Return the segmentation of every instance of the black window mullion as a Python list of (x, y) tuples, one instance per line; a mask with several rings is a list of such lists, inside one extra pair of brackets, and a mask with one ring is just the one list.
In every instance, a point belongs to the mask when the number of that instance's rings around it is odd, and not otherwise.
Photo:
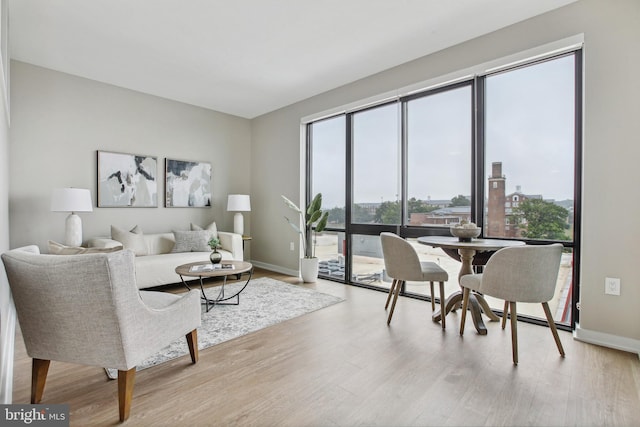
[(575, 101), (574, 113), (575, 117), (574, 124), (575, 151), (574, 184), (574, 216), (573, 223), (574, 227), (573, 240), (573, 257), (574, 263), (572, 275), (572, 292), (571, 329), (574, 330), (577, 322), (579, 322), (580, 280), (579, 274), (580, 266), (581, 230), (582, 168), (582, 138), (583, 118), (582, 114), (583, 96), (582, 90), (583, 84), (583, 53), (581, 49), (574, 52), (574, 65), (575, 69), (574, 80), (574, 93)]
[(401, 219), (398, 232), (397, 234), (405, 237), (405, 232), (407, 228), (408, 203), (407, 199), (408, 195), (407, 182), (408, 178), (407, 174), (408, 154), (407, 116), (408, 114), (406, 101), (400, 101), (400, 116), (401, 138), (400, 137), (401, 150)]
[(345, 119), (345, 147), (346, 153), (345, 157), (346, 161), (346, 180), (345, 184), (346, 188), (345, 195), (345, 240), (346, 242), (343, 256), (345, 260), (345, 282), (350, 284), (352, 275), (352, 262), (351, 258), (352, 248), (352, 237), (353, 233), (352, 220), (353, 182), (353, 140), (352, 136), (353, 132), (353, 113), (347, 113)]
[[(311, 123), (306, 125), (306, 146), (305, 161), (307, 165), (304, 201), (304, 205), (302, 206), (303, 212), (307, 211), (305, 207), (309, 205), (311, 200), (312, 183), (313, 169), (312, 143), (313, 139), (313, 127)], [(311, 238), (312, 233), (307, 230), (305, 234), (307, 240), (305, 244), (308, 249), (312, 245)], [(305, 223), (300, 225), (304, 227), (308, 228)], [(305, 218), (306, 213), (303, 213), (303, 218)], [(303, 256), (307, 256), (306, 252)]]
[(474, 97), (473, 104), (474, 112), (473, 116), (474, 126), (473, 146), (472, 151), (473, 166), (472, 175), (472, 210), (471, 215), (475, 219), (478, 226), (482, 227), (483, 233), (485, 228), (484, 223), (485, 202), (484, 198), (485, 170), (484, 164), (485, 158), (485, 110), (484, 106), (485, 94), (485, 76), (476, 76), (474, 80)]

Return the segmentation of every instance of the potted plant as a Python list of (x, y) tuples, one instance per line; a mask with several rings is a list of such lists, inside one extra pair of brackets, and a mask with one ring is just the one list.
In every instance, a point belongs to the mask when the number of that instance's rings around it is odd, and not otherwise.
[(223, 255), (216, 250), (220, 247), (220, 239), (216, 237), (212, 237), (207, 243), (208, 245), (212, 250), (212, 251), (209, 257), (210, 257), (210, 261), (214, 264), (220, 263), (222, 256)]
[[(315, 255), (316, 236), (326, 228), (328, 212), (323, 212), (321, 208), (322, 202), (322, 194), (318, 193), (304, 212), (295, 204), (283, 195), (281, 196), (288, 207), (298, 213), (298, 220), (294, 221), (285, 216), (285, 218), (291, 226), (301, 237), (304, 256), (301, 260), (301, 273), (304, 282), (316, 282), (318, 274), (318, 259)], [(312, 233), (312, 244), (308, 246), (307, 233), (308, 228)], [(313, 226), (315, 223), (315, 231)]]

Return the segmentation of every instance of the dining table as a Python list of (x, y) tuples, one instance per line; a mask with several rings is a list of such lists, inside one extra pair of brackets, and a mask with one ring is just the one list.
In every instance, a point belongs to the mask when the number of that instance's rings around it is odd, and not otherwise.
[[(458, 283), (463, 275), (473, 274), (473, 265), (483, 265), (493, 253), (505, 247), (522, 246), (526, 242), (515, 240), (485, 239), (484, 238), (462, 239), (452, 236), (424, 236), (417, 239), (419, 243), (433, 247), (440, 248), (449, 256), (460, 261), (461, 267), (458, 276)], [(471, 292), (469, 299), (469, 308), (475, 328), (479, 334), (484, 335), (488, 333), (482, 317), (482, 311), (493, 321), (499, 320), (483, 296), (477, 292)], [(441, 305), (441, 309), (434, 312), (432, 316), (434, 321), (440, 321), (442, 315), (441, 310), (444, 310), (444, 316), (451, 311), (461, 307), (462, 301), (462, 288), (447, 297), (445, 302)]]

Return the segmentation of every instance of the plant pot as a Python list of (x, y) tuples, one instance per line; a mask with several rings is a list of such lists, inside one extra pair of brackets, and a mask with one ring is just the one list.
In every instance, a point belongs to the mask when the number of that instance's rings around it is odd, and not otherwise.
[(211, 252), (209, 257), (212, 264), (217, 264), (221, 262), (222, 258), (222, 254), (220, 253), (216, 250), (212, 251), (214, 252)]
[(317, 281), (318, 275), (319, 262), (318, 258), (301, 258), (301, 275), (304, 282), (309, 283), (313, 283)]

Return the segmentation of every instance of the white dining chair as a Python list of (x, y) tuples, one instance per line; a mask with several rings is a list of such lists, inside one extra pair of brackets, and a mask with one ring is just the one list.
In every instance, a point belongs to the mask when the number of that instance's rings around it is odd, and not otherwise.
[(409, 242), (393, 233), (385, 232), (380, 234), (382, 246), (385, 268), (387, 275), (393, 279), (386, 301), (385, 309), (387, 309), (392, 296), (394, 296), (391, 308), (388, 317), (387, 324), (390, 324), (401, 287), (406, 281), (421, 282), (430, 282), (430, 287), (432, 311), (435, 309), (434, 296), (434, 282), (439, 282), (440, 292), (441, 320), (441, 325), (443, 330), (445, 329), (444, 290), (444, 282), (448, 280), (448, 273), (437, 264), (433, 262), (421, 262), (416, 251)]
[[(541, 303), (560, 355), (564, 357), (565, 353), (547, 302), (554, 296), (563, 247), (560, 243), (548, 245), (535, 245), (504, 248), (498, 251), (490, 258), (485, 267), (482, 274), (473, 274), (462, 276), (460, 284), (463, 288), (463, 303), (459, 334), (463, 336), (470, 291), (475, 291), (481, 294), (505, 300), (509, 307), (512, 341), (512, 357), (514, 365), (518, 365), (517, 324), (516, 302)], [(503, 323), (503, 329), (507, 312), (505, 308)]]

